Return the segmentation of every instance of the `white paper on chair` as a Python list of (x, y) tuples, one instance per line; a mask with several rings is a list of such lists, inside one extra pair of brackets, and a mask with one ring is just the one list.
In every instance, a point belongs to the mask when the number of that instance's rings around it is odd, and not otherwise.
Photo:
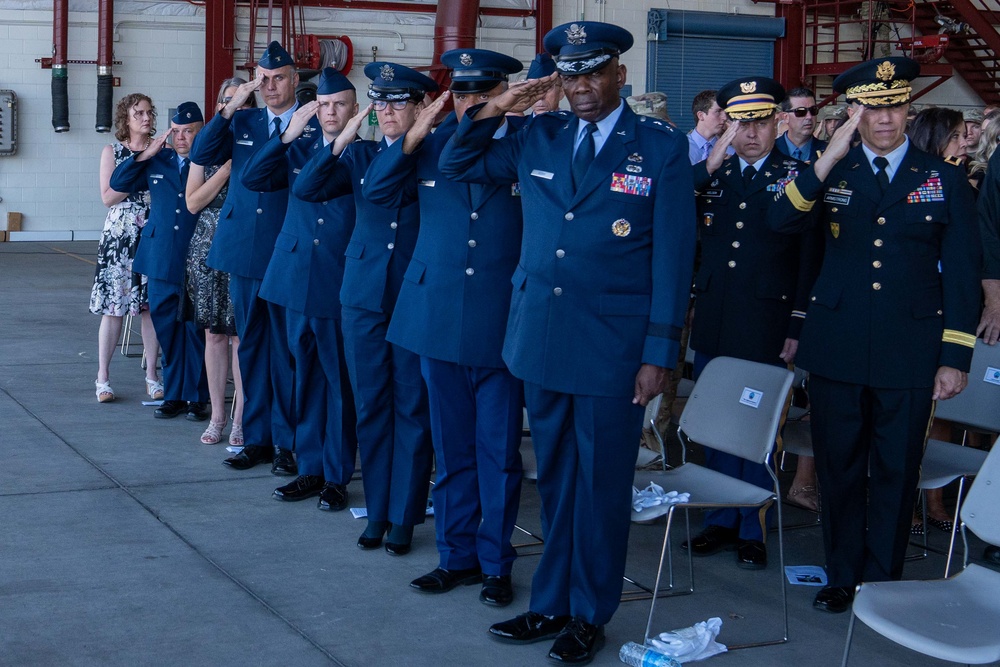
[(639, 512), (647, 508), (662, 505), (667, 505), (688, 502), (690, 499), (690, 493), (681, 493), (676, 491), (664, 492), (662, 487), (650, 481), (650, 485), (641, 491), (633, 486), (632, 495), (632, 507), (635, 512)]
[(226, 446), (226, 451), (230, 453), (237, 454), (243, 450), (245, 446), (239, 445), (241, 446), (228, 445), (230, 446)]
[(988, 383), (996, 385), (1000, 385), (1000, 369), (992, 367), (988, 367), (985, 374), (984, 381)]
[(794, 585), (817, 586), (826, 586), (828, 581), (825, 570), (819, 566), (785, 566), (785, 572), (787, 580)]
[(744, 387), (739, 403), (757, 409), (759, 405), (762, 398), (762, 392), (752, 388)]
[(727, 647), (715, 640), (721, 630), (722, 620), (718, 617), (713, 617), (704, 622), (700, 622), (691, 627), (661, 633), (656, 637), (650, 639), (648, 643), (654, 649), (682, 663), (704, 659), (727, 651)]

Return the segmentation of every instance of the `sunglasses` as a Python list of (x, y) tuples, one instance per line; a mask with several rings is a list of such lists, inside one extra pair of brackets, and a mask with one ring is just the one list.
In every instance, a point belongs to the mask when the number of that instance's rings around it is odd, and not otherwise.
[(809, 107), (800, 107), (789, 110), (789, 112), (794, 114), (794, 116), (798, 118), (802, 118), (807, 115), (816, 116), (819, 114), (819, 107), (816, 105)]
[(384, 111), (389, 105), (394, 110), (404, 110), (409, 100), (397, 100), (393, 101), (379, 100), (375, 100), (373, 104), (374, 109), (378, 111)]

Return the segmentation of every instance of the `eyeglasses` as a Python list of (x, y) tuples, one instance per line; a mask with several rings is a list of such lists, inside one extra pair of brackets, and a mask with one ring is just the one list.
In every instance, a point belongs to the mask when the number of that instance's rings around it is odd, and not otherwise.
[(794, 114), (794, 116), (798, 118), (802, 118), (807, 115), (816, 116), (819, 114), (819, 107), (816, 105), (809, 107), (800, 107), (789, 110), (789, 112)]
[(373, 104), (375, 111), (384, 111), (388, 106), (397, 111), (405, 109), (409, 100), (396, 100), (392, 101), (380, 100), (375, 100)]

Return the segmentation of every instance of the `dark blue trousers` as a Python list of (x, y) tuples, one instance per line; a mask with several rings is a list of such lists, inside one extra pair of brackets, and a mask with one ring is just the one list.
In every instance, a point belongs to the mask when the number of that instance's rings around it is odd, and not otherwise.
[(432, 450), (426, 389), (420, 370), (418, 356), (385, 340), (390, 317), (386, 314), (345, 306), (342, 313), (345, 359), (354, 396), (357, 418), (357, 432), (368, 519), (374, 521), (388, 521), (398, 525), (416, 525), (424, 522), (432, 464)]
[[(706, 447), (704, 447), (706, 466), (713, 470), (769, 490), (774, 488), (773, 480), (763, 464), (752, 462), (737, 456)], [(759, 508), (725, 508), (708, 512), (705, 516), (705, 526), (714, 525), (739, 530), (739, 539), (765, 542), (765, 534), (760, 517)], [(693, 368), (693, 376), (696, 381), (712, 357), (696, 352)], [(773, 506), (766, 513), (765, 523), (769, 526), (773, 523), (775, 510)]]
[(148, 278), (148, 290), (150, 313), (162, 353), (162, 376), (164, 387), (164, 399), (206, 403), (209, 399), (204, 362), (204, 332), (195, 326), (195, 322), (184, 322), (177, 319), (184, 293), (183, 285), (157, 279)]
[(272, 446), (271, 421), (271, 405), (274, 397), (271, 380), (270, 346), (271, 326), (267, 302), (258, 297), (261, 280), (231, 274), (229, 283), (230, 295), (234, 307), (235, 323), (240, 342), (238, 353), (245, 400), (243, 430), (246, 445)]
[(523, 417), (523, 384), (505, 369), (471, 367), (421, 356), (421, 371), (428, 388), (431, 430), (436, 462), (436, 483), (432, 491), (434, 501), (436, 538), (441, 567), (449, 570), (481, 567), (486, 575), (510, 575), (516, 553), (510, 542), (519, 506), (522, 471), (520, 451)]
[(344, 358), (340, 322), (332, 318), (313, 318), (292, 310), (285, 310), (289, 348), (294, 360), (296, 393), (295, 436), (295, 449), (299, 474), (321, 476), (327, 483), (348, 485), (354, 472), (357, 443), (355, 408)]
[(272, 398), (270, 404), (271, 434), (273, 444), (279, 448), (291, 451), (295, 449), (296, 381), (295, 377), (296, 367), (289, 346), (289, 338), (286, 320), (288, 310), (284, 307), (267, 301), (268, 321), (270, 329), (269, 342), (270, 349), (269, 364), (271, 379)]
[(538, 467), (538, 484), (543, 520), (548, 527), (544, 550), (532, 582), (530, 610), (547, 615), (575, 615), (590, 623), (602, 626), (610, 620), (619, 604), (624, 575), (631, 515), (631, 492), (644, 412), (644, 407), (631, 404), (632, 397), (594, 397), (553, 392), (525, 382), (525, 396)]

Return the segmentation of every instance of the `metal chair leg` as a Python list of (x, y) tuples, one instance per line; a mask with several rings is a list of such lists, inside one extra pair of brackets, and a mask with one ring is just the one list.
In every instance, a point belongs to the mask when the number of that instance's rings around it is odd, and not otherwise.
[(847, 667), (852, 640), (856, 617), (852, 610), (845, 647), (842, 660), (841, 667)]

